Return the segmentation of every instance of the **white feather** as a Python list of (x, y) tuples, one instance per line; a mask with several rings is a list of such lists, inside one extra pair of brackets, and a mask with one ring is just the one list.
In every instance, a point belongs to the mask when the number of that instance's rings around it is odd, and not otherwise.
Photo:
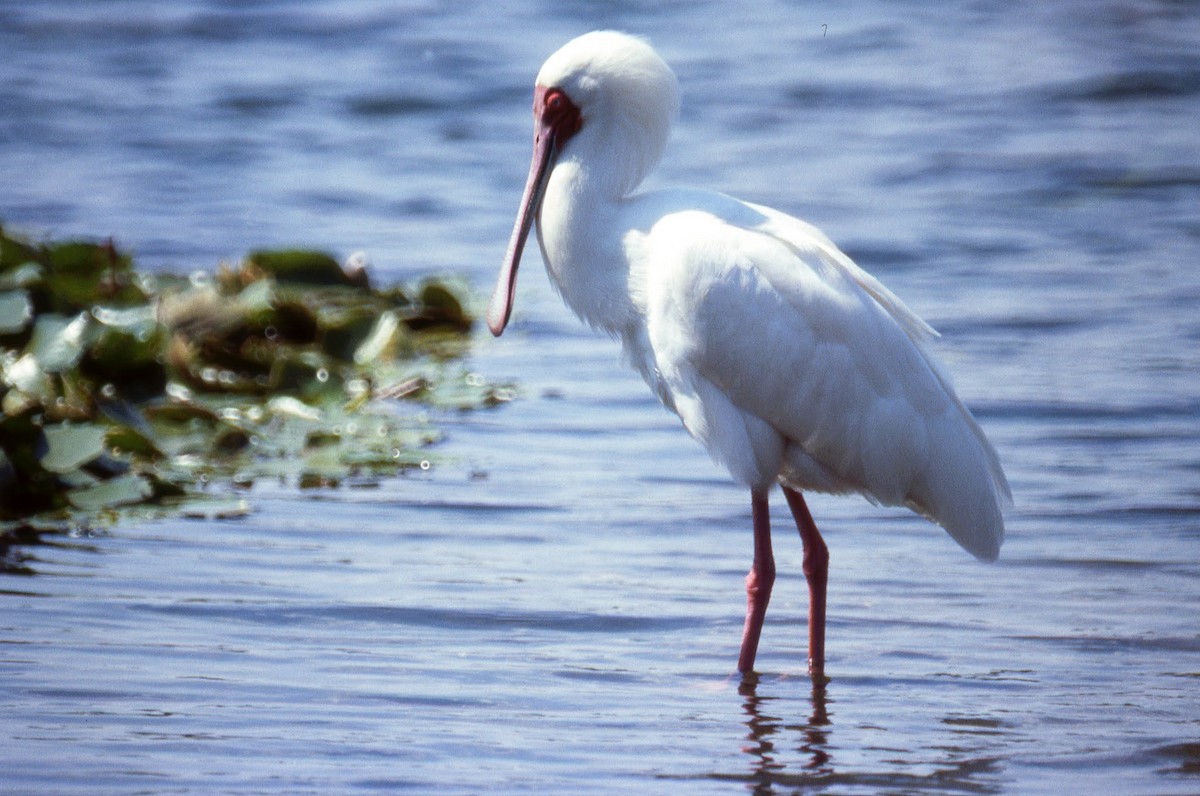
[(995, 559), (1004, 536), (1002, 511), (1010, 495), (997, 455), (925, 346), (937, 334), (874, 277), (862, 270), (815, 227), (774, 210), (708, 192), (684, 190), (631, 194), (661, 155), (678, 100), (674, 76), (644, 41), (604, 32), (577, 40), (547, 61), (537, 82), (563, 88), (582, 112), (583, 128), (568, 142), (548, 181), (537, 230), (548, 273), (570, 307), (586, 321), (620, 339), (629, 359), (690, 432), (739, 481), (758, 490), (778, 480), (798, 489), (861, 493), (878, 504), (907, 505), (944, 526), (961, 545), (980, 558)]

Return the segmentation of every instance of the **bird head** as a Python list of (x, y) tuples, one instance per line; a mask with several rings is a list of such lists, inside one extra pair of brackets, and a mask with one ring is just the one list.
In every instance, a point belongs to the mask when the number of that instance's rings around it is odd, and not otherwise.
[(570, 41), (548, 58), (537, 75), (534, 93), (534, 149), (531, 167), (507, 254), (488, 312), (488, 325), (495, 336), (501, 334), (510, 317), (519, 262), (534, 219), (538, 216), (549, 179), (557, 162), (568, 160), (608, 198), (618, 199), (631, 193), (659, 161), (679, 106), (678, 81), (669, 67), (643, 39), (613, 31), (596, 31)]

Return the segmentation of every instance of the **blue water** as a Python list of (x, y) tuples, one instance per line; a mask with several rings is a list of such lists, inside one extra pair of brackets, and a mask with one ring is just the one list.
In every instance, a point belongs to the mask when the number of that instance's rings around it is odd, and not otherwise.
[(982, 566), (918, 517), (855, 500), (815, 497), (809, 502), (832, 550), (827, 689), (815, 692), (803, 673), (806, 595), (785, 507), (776, 499), (778, 581), (753, 685), (733, 676), (750, 548), (749, 502), (621, 365), (614, 344), (578, 327), (535, 266), (524, 269), (512, 330), (496, 342), (481, 329), (469, 367), (491, 379), (517, 381), (519, 399), (494, 411), (436, 418), (448, 432), (429, 469), (356, 489), (302, 492), (289, 485), (256, 485), (246, 518), (144, 521), (83, 530), (35, 550), (34, 576), (0, 580), (0, 791), (7, 793), (838, 793), (1195, 793), (1200, 791), (1200, 119), (1200, 5), (1166, 2), (744, 4), (591, 2), (587, 3), (0, 2), (0, 220), (28, 234), (113, 236), (148, 268), (207, 269), (256, 247), (301, 244), (368, 253), (381, 282), (439, 270), (465, 274), (484, 296), (502, 257), (528, 161), (530, 83), (544, 57), (573, 35), (601, 26), (648, 34), (682, 79), (684, 111), (655, 184), (699, 184), (785, 209), (818, 224), (945, 335), (936, 348), (1001, 454), (1016, 497), (1000, 562)]

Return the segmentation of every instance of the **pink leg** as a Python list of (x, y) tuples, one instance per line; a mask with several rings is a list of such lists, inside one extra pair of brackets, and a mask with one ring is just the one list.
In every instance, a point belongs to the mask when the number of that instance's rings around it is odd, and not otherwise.
[(753, 490), (751, 495), (754, 536), (754, 554), (752, 567), (746, 578), (747, 610), (738, 664), (739, 672), (750, 673), (753, 669), (760, 636), (775, 577), (775, 570), (770, 533), (770, 524), (767, 491)]
[(785, 486), (783, 490), (796, 522), (803, 543), (804, 553), (802, 568), (808, 582), (810, 595), (809, 618), (809, 673), (815, 678), (822, 678), (824, 674), (824, 657), (827, 577), (829, 556), (827, 547), (812, 518), (802, 494)]

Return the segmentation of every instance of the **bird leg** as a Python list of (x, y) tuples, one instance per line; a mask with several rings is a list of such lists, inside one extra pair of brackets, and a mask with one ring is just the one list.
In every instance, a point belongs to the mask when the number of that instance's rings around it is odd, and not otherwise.
[(747, 610), (737, 669), (745, 675), (753, 670), (759, 640), (775, 577), (775, 569), (770, 532), (770, 523), (767, 490), (752, 490), (752, 512), (754, 535), (754, 554), (752, 567), (746, 578)]
[(802, 540), (804, 552), (802, 567), (809, 586), (809, 673), (814, 678), (824, 678), (824, 657), (827, 577), (829, 556), (827, 547), (813, 520), (805, 501), (801, 493), (784, 486), (783, 490), (796, 522)]

